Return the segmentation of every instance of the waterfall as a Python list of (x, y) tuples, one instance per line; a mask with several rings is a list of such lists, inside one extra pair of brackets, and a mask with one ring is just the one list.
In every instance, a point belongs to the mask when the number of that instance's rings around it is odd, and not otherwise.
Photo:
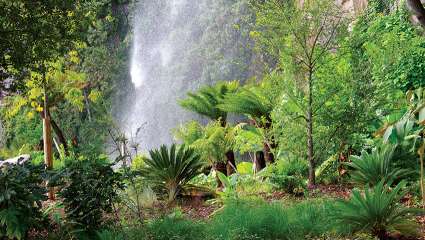
[(244, 26), (242, 16), (252, 16), (245, 0), (151, 0), (138, 2), (134, 15), (133, 38), (130, 72), (136, 92), (132, 100), (125, 108), (127, 113), (123, 122), (122, 127), (137, 140), (142, 150), (154, 148), (162, 144), (170, 144), (173, 140), (171, 130), (191, 119), (201, 120), (200, 117), (181, 108), (178, 104), (178, 99), (184, 98), (188, 91), (193, 91), (206, 84), (213, 84), (217, 81), (238, 79), (243, 80), (250, 76), (247, 62), (251, 60), (251, 53), (248, 34), (243, 35), (243, 31), (249, 32)]

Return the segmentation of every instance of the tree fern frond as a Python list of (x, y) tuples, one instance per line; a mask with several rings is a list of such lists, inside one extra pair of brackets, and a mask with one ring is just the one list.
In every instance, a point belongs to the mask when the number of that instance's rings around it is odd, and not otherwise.
[(230, 94), (235, 92), (239, 86), (239, 84), (236, 80), (232, 82), (220, 82), (213, 86), (207, 86), (202, 88), (196, 93), (189, 93), (187, 98), (179, 101), (179, 103), (182, 107), (186, 109), (207, 117), (213, 120), (217, 120), (221, 119), (225, 121), (227, 117), (227, 112), (222, 110), (217, 107), (223, 100), (226, 94)]

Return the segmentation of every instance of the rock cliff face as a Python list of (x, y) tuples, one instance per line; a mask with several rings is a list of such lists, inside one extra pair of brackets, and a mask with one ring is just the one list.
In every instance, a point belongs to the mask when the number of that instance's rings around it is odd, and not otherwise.
[(341, 5), (343, 9), (350, 12), (355, 14), (359, 14), (361, 12), (365, 9), (366, 9), (368, 2), (367, 0), (336, 0), (337, 4)]
[[(346, 11), (354, 14), (358, 14), (362, 12), (365, 8), (366, 9), (368, 2), (368, 0), (335, 0), (338, 5), (342, 6), (342, 8)], [(304, 4), (305, 0), (299, 0), (299, 4), (302, 5)]]

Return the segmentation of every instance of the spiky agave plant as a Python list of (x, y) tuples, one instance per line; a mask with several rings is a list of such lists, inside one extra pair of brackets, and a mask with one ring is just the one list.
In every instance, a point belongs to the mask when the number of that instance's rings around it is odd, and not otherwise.
[(395, 167), (392, 161), (395, 149), (395, 146), (388, 145), (384, 145), (375, 149), (370, 153), (363, 151), (360, 156), (350, 156), (351, 163), (344, 164), (354, 169), (351, 172), (351, 179), (356, 183), (362, 185), (366, 185), (373, 186), (377, 184), (383, 179), (385, 183), (405, 177), (412, 172), (408, 170)]
[(149, 158), (145, 159), (145, 166), (141, 171), (143, 177), (155, 187), (167, 192), (168, 196), (168, 201), (169, 203), (173, 202), (184, 186), (193, 178), (200, 173), (204, 163), (200, 160), (200, 156), (195, 153), (194, 150), (183, 145), (178, 148), (178, 150), (174, 143), (169, 149), (163, 144), (159, 149), (151, 150)]
[(366, 189), (363, 194), (358, 190), (353, 191), (351, 199), (348, 201), (341, 200), (337, 201), (334, 217), (338, 220), (341, 226), (348, 226), (352, 232), (365, 231), (369, 232), (380, 239), (389, 239), (389, 235), (393, 232), (398, 232), (406, 236), (414, 236), (418, 234), (419, 226), (413, 219), (413, 213), (423, 212), (419, 209), (407, 208), (400, 204), (400, 200), (407, 192), (402, 189), (406, 186), (404, 181), (400, 182), (396, 187), (392, 189), (381, 180), (375, 187)]

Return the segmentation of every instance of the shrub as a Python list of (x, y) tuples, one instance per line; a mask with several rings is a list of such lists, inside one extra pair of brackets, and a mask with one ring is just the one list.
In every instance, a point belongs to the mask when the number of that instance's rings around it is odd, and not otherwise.
[(405, 177), (411, 172), (407, 170), (395, 167), (392, 161), (395, 147), (388, 145), (384, 145), (375, 149), (370, 153), (363, 151), (360, 156), (351, 156), (350, 158), (353, 162), (345, 164), (354, 169), (354, 171), (351, 171), (351, 177), (353, 181), (361, 185), (366, 185), (373, 186), (379, 183), (383, 178), (385, 183)]
[(47, 191), (41, 182), (43, 182), (44, 166), (35, 166), (30, 163), (26, 163), (22, 165), (6, 165), (0, 168), (0, 238), (5, 237), (11, 239), (15, 238), (20, 239), (25, 238), (27, 231), (32, 227), (39, 226), (40, 221), (42, 220), (41, 207), (41, 202), (47, 199), (45, 195)]
[(98, 229), (102, 223), (102, 214), (113, 212), (113, 205), (118, 199), (118, 191), (123, 188), (121, 176), (119, 173), (113, 171), (111, 164), (102, 159), (89, 159), (71, 162), (68, 166), (59, 173), (62, 185), (60, 187), (58, 194), (63, 200), (63, 204), (65, 209), (66, 218), (71, 222), (76, 224), (75, 228), (81, 229), (88, 232)]
[(323, 202), (307, 202), (293, 205), (286, 208), (278, 204), (270, 204), (260, 201), (243, 202), (241, 201), (235, 201), (227, 204), (224, 208), (214, 216), (208, 225), (210, 233), (213, 239), (231, 240), (236, 239), (276, 239), (289, 240), (304, 239), (308, 236), (312, 237), (321, 235), (332, 230), (332, 224), (327, 216), (332, 207), (329, 203)]
[(339, 174), (338, 170), (339, 162), (338, 154), (336, 154), (331, 156), (326, 160), (317, 168), (315, 172), (316, 176), (316, 179), (320, 182), (327, 184), (333, 183), (337, 183), (339, 179)]
[(305, 188), (305, 177), (308, 167), (305, 161), (291, 160), (293, 161), (285, 160), (284, 161), (280, 161), (273, 165), (270, 170), (269, 177), (270, 182), (278, 188), (283, 190), (286, 192), (293, 194), (302, 194)]
[(193, 149), (182, 146), (177, 150), (174, 144), (168, 149), (164, 145), (160, 147), (160, 149), (150, 151), (150, 158), (145, 159), (145, 165), (141, 172), (143, 177), (150, 182), (152, 186), (162, 191), (166, 191), (168, 194), (168, 201), (173, 202), (184, 186), (193, 178), (200, 173), (203, 166), (203, 164), (199, 156), (195, 153)]
[(249, 162), (242, 162), (238, 164), (237, 163), (236, 169), (237, 167), (237, 172), (242, 175), (252, 175), (254, 173), (253, 168), (253, 163)]
[(401, 189), (405, 186), (405, 182), (401, 182), (393, 189), (391, 189), (381, 181), (374, 188), (366, 189), (363, 195), (357, 190), (354, 190), (351, 199), (348, 201), (339, 200), (337, 205), (335, 215), (335, 217), (341, 224), (349, 226), (353, 232), (360, 231), (367, 231), (381, 239), (389, 239), (389, 233), (396, 231), (406, 235), (417, 235), (418, 231), (418, 227), (410, 214), (419, 211), (414, 209), (410, 209), (405, 207), (399, 203), (400, 199), (407, 193)]

